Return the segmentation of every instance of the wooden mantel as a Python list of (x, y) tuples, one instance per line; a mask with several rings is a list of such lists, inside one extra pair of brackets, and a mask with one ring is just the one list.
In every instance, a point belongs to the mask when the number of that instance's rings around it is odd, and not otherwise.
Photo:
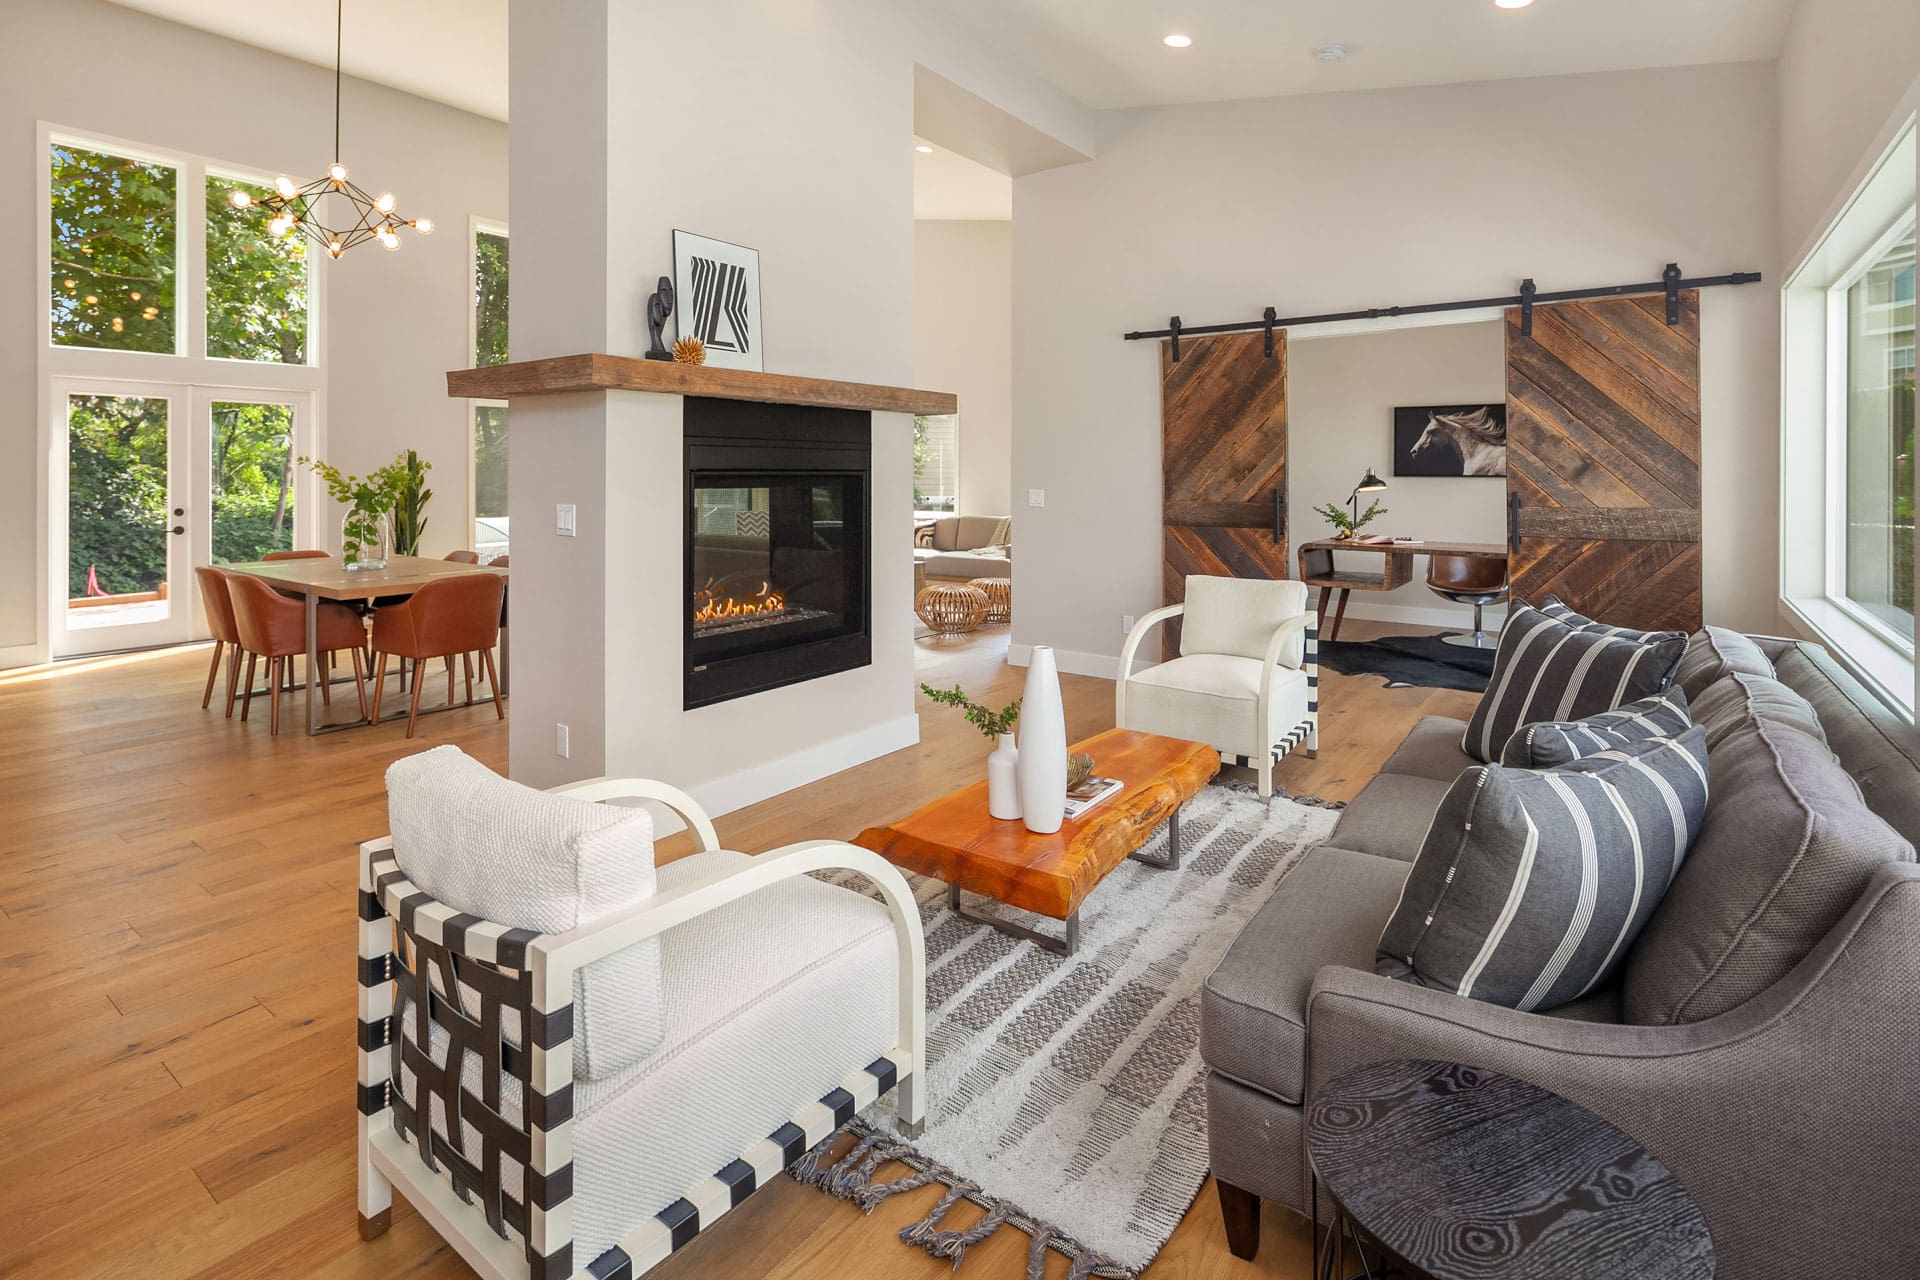
[(697, 396), (768, 403), (932, 415), (957, 413), (957, 396), (951, 393), (684, 364), (602, 354), (581, 354), (447, 372), (448, 392), (452, 398), (494, 399), (603, 390), (619, 390)]

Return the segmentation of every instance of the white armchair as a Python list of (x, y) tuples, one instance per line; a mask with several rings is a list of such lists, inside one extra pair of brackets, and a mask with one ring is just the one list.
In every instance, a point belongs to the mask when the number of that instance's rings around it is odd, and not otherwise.
[[(359, 1211), (363, 1238), (385, 1231), (396, 1187), (478, 1273), (493, 1280), (642, 1275), (877, 1099), (895, 1088), (900, 1127), (912, 1137), (924, 1122), (924, 944), (917, 906), (902, 874), (872, 852), (831, 841), (807, 841), (752, 857), (719, 849), (712, 824), (689, 796), (659, 782), (600, 779), (543, 793), (502, 780), (448, 747), (401, 761), (389, 781), (392, 835), (360, 846)], [(575, 802), (632, 799), (662, 804), (684, 817), (701, 852), (654, 869), (646, 810)], [(578, 887), (576, 925), (542, 931), (498, 919), (551, 907), (543, 892)], [(854, 871), (877, 888), (880, 900), (809, 876), (816, 871)], [(594, 876), (628, 900), (587, 920)], [(456, 891), (512, 906), (488, 916), (445, 900)]]
[[(1207, 743), (1219, 751), (1224, 761), (1257, 770), (1260, 797), (1271, 797), (1273, 767), (1298, 745), (1314, 756), (1318, 747), (1317, 613), (1307, 609), (1307, 589), (1301, 582), (1188, 576), (1185, 603), (1162, 607), (1141, 618), (1123, 645), (1116, 691), (1116, 724), (1125, 728)], [(1133, 675), (1133, 662), (1141, 642), (1154, 627), (1183, 614), (1180, 657)]]

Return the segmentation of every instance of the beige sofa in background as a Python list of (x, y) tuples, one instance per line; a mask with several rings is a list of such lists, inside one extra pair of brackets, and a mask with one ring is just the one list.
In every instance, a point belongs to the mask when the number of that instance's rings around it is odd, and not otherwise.
[(977, 578), (1011, 578), (1011, 527), (1008, 518), (960, 515), (942, 517), (916, 530), (914, 554), (927, 579), (965, 581)]

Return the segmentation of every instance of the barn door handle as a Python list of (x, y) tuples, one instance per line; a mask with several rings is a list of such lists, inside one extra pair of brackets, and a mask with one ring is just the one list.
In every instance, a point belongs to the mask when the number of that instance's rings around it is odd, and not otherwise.
[(1518, 519), (1520, 508), (1520, 500), (1517, 493), (1510, 493), (1508, 501), (1508, 539), (1510, 555), (1517, 555), (1519, 539)]
[(1273, 492), (1273, 537), (1276, 545), (1284, 543), (1286, 536), (1286, 500), (1284, 490), (1276, 486)]

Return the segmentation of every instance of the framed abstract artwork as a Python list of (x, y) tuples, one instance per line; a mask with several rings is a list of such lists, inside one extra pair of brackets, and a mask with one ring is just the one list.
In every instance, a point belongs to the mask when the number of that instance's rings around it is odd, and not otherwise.
[(679, 337), (696, 337), (704, 344), (708, 366), (759, 371), (763, 369), (759, 256), (757, 250), (675, 229), (673, 242)]

